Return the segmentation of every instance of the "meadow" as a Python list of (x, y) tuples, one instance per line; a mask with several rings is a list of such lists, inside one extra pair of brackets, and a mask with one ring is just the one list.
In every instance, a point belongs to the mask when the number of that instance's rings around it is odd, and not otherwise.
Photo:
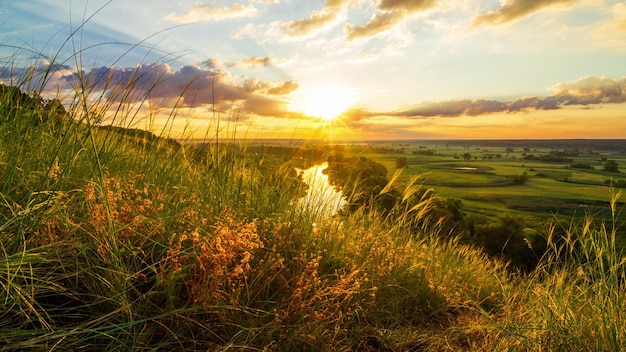
[[(228, 140), (208, 142), (199, 148), (140, 130), (101, 126), (94, 116), (113, 110), (113, 121), (130, 121), (137, 112), (131, 104), (99, 98), (92, 107), (87, 105), (89, 91), (78, 88), (70, 100), (43, 99), (34, 92), (26, 92), (30, 78), (25, 76), (17, 88), (3, 87), (0, 93), (0, 303), (0, 351), (65, 351), (92, 350), (338, 351), (460, 351), (617, 351), (626, 348), (626, 326), (623, 322), (625, 262), (618, 245), (620, 194), (617, 188), (585, 186), (585, 198), (606, 202), (612, 215), (598, 223), (591, 213), (571, 218), (567, 224), (549, 223), (543, 233), (547, 249), (531, 272), (523, 273), (478, 248), (443, 233), (440, 219), (428, 215), (436, 202), (424, 188), (498, 208), (502, 204), (493, 199), (492, 188), (503, 198), (532, 196), (565, 199), (567, 185), (557, 180), (566, 174), (570, 180), (603, 182), (606, 175), (517, 160), (521, 154), (493, 162), (456, 159), (466, 147), (452, 147), (444, 153), (423, 159), (407, 150), (391, 158), (373, 152), (367, 156), (383, 161), (392, 171), (400, 154), (408, 158), (407, 176), (398, 176), (385, 191), (394, 188), (402, 195), (389, 213), (366, 205), (330, 218), (293, 205), (305, 189), (293, 167), (303, 161), (250, 152), (246, 145), (232, 146)], [(533, 176), (521, 186), (499, 185), (524, 172)], [(408, 176), (431, 171), (427, 182)], [(475, 168), (477, 172), (459, 174), (457, 167)], [(474, 193), (453, 193), (470, 188)]]

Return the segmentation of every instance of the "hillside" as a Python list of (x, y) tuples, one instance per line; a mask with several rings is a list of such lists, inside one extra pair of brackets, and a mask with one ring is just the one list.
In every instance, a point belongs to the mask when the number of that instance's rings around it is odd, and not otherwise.
[[(615, 229), (592, 224), (591, 218), (543, 232), (549, 248), (535, 270), (525, 275), (444, 233), (439, 219), (425, 216), (434, 204), (418, 183), (410, 183), (397, 195), (401, 200), (383, 212), (365, 201), (354, 211), (326, 219), (293, 205), (304, 189), (291, 162), (257, 153), (248, 156), (246, 149), (210, 144), (200, 154), (182, 144), (139, 130), (94, 126), (78, 104), (55, 104), (6, 86), (0, 92), (0, 247), (3, 253), (0, 269), (0, 351), (156, 350), (381, 351), (512, 351), (617, 351), (626, 348), (624, 261), (615, 244)], [(619, 195), (610, 200), (614, 208)]]

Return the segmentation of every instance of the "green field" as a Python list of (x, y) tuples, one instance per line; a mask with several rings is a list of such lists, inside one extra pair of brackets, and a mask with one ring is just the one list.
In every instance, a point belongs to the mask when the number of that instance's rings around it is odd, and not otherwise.
[[(391, 175), (397, 169), (396, 158), (406, 158), (408, 164), (397, 181), (400, 187), (416, 175), (420, 175), (426, 187), (431, 187), (439, 197), (461, 199), (469, 211), (500, 211), (520, 212), (541, 216), (563, 215), (567, 216), (599, 213), (607, 215), (612, 182), (626, 180), (626, 143), (617, 141), (612, 144), (586, 140), (584, 148), (571, 141), (563, 147), (563, 141), (466, 141), (447, 142), (441, 141), (426, 142), (395, 142), (377, 143), (368, 150), (360, 146), (343, 149), (346, 155), (366, 156), (385, 165)], [(570, 155), (566, 161), (550, 161), (528, 159), (529, 155), (539, 158), (556, 154)], [(608, 160), (616, 161), (620, 172), (609, 172), (602, 169)], [(525, 180), (521, 185), (514, 182), (516, 176), (524, 176)], [(572, 167), (578, 164), (589, 165), (589, 169)], [(432, 155), (421, 155), (424, 150), (432, 151)]]

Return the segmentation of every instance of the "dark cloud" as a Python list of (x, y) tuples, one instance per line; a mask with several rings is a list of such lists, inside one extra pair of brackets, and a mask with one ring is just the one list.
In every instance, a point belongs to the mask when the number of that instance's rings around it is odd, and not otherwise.
[(543, 98), (535, 97), (526, 97), (514, 100), (513, 100), (506, 103), (506, 110), (502, 111), (516, 112), (529, 109), (542, 110), (554, 110), (559, 108), (560, 103), (558, 98), (554, 97), (547, 97)]
[[(228, 82), (228, 73), (215, 69), (203, 69), (197, 66), (185, 66), (176, 71), (166, 64), (142, 64), (135, 68), (104, 67), (93, 70), (85, 75), (86, 87), (92, 91), (105, 91), (108, 99), (115, 101), (139, 101), (147, 99), (180, 97), (180, 102), (185, 106), (198, 106), (222, 100), (230, 101), (244, 98), (246, 94), (244, 88)], [(214, 91), (217, 96), (213, 96)]]
[[(292, 81), (288, 81), (276, 84), (255, 79), (250, 79), (240, 84), (234, 83), (227, 71), (204, 69), (195, 66), (186, 66), (177, 71), (172, 70), (168, 65), (146, 65), (133, 70), (111, 70), (107, 77), (116, 77), (100, 83), (98, 87), (93, 88), (107, 90), (109, 98), (120, 100), (124, 95), (128, 82), (132, 82), (132, 95), (138, 100), (149, 98), (172, 103), (172, 97), (183, 98), (176, 100), (178, 105), (194, 107), (216, 103), (227, 105), (239, 101), (244, 101), (243, 109), (247, 112), (263, 116), (286, 117), (290, 116), (285, 102), (272, 96), (284, 95), (296, 89), (298, 85)], [(103, 72), (99, 72), (99, 77), (104, 79)]]
[(224, 107), (243, 102), (246, 111), (257, 115), (281, 117), (296, 116), (289, 113), (286, 102), (277, 97), (288, 94), (299, 88), (293, 80), (277, 83), (251, 79), (238, 83), (226, 71), (215, 68), (214, 60), (208, 60), (202, 64), (209, 69), (193, 65), (184, 66), (177, 70), (164, 63), (143, 64), (133, 68), (115, 67), (100, 67), (79, 73), (66, 66), (43, 64), (27, 69), (0, 70), (0, 80), (6, 84), (19, 85), (21, 81), (29, 81), (32, 90), (39, 90), (39, 85), (43, 85), (44, 89), (52, 93), (63, 91), (74, 91), (78, 82), (88, 95), (102, 96), (110, 102), (134, 103), (150, 100), (160, 108), (169, 108), (185, 106), (194, 107), (217, 103)]
[(3, 84), (19, 86), (24, 90), (33, 91), (48, 91), (52, 92), (72, 89), (75, 76), (75, 72), (67, 65), (52, 63), (44, 60), (28, 68), (10, 67), (0, 67), (0, 80)]
[(499, 102), (491, 100), (467, 100), (456, 100), (437, 102), (428, 102), (420, 104), (410, 109), (389, 114), (392, 116), (419, 117), (431, 117), (435, 116), (448, 117), (454, 117), (464, 115), (474, 116), (492, 113), (506, 110), (506, 103)]
[(626, 77), (618, 78), (594, 77), (585, 77), (573, 82), (561, 83), (554, 86), (554, 94), (546, 97), (526, 97), (504, 102), (481, 99), (473, 100), (467, 99), (436, 102), (425, 102), (406, 110), (385, 113), (367, 114), (362, 112), (356, 116), (361, 118), (374, 115), (383, 116), (395, 116), (412, 118), (472, 116), (486, 115), (496, 113), (513, 113), (531, 110), (556, 110), (565, 106), (578, 105), (585, 106), (603, 104), (615, 104), (626, 103)]
[(504, 4), (499, 9), (482, 14), (475, 19), (474, 24), (477, 25), (489, 24), (494, 25), (501, 24), (517, 20), (521, 18), (532, 14), (544, 8), (557, 5), (572, 5), (576, 0), (509, 0)]

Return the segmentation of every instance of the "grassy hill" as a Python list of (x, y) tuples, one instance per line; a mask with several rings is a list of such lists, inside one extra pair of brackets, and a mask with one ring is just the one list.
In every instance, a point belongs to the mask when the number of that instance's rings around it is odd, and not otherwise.
[[(593, 226), (590, 220), (547, 231), (549, 250), (533, 273), (521, 274), (477, 250), (441, 235), (437, 219), (425, 219), (431, 199), (413, 204), (399, 202), (393, 211), (382, 214), (372, 207), (362, 207), (351, 213), (326, 219), (293, 205), (304, 189), (291, 165), (259, 154), (249, 158), (245, 149), (210, 145), (200, 153), (184, 145), (142, 131), (95, 126), (79, 104), (65, 104), (66, 109), (17, 90), (3, 88), (0, 97), (0, 350), (64, 351), (125, 350), (414, 351), (466, 350), (471, 351), (617, 351), (626, 348), (624, 260), (615, 245), (615, 231), (609, 226)], [(402, 194), (405, 200), (421, 191), (418, 184), (408, 184)]]

